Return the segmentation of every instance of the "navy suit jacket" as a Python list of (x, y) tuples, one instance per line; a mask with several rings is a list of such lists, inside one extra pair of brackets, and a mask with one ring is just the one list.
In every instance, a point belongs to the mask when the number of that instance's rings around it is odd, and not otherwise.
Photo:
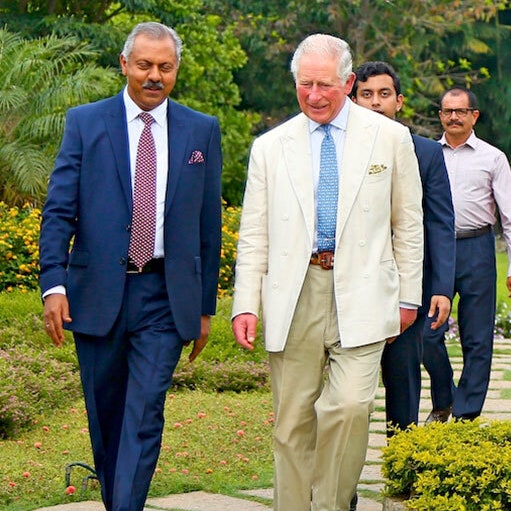
[(431, 295), (443, 295), (449, 297), (452, 301), (454, 283), (455, 261), (455, 249), (454, 216), (450, 186), (441, 145), (436, 141), (419, 136), (412, 135), (418, 161), (423, 190), (424, 238), (423, 296), (422, 305), (418, 313), (428, 313)]
[[(64, 137), (49, 184), (47, 200), (43, 209), (40, 242), (40, 285), (43, 293), (54, 286), (63, 285), (67, 288), (72, 322), (65, 327), (79, 333), (97, 336), (107, 335), (119, 314), (124, 292), (132, 210), (132, 191), (126, 118), (122, 92), (116, 96), (97, 102), (70, 109), (67, 115)], [(169, 169), (167, 184), (164, 225), (165, 276), (173, 318), (180, 336), (186, 340), (199, 338), (200, 333), (200, 316), (215, 314), (221, 239), (221, 166), (220, 130), (217, 119), (195, 111), (169, 100), (168, 109)], [(204, 161), (192, 164), (190, 157), (194, 151), (201, 151)]]

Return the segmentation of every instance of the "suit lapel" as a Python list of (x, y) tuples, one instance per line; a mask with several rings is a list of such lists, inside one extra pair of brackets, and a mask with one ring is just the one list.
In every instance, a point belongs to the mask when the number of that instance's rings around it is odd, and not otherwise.
[(311, 245), (314, 238), (315, 209), (314, 202), (314, 189), (312, 167), (312, 159), (310, 147), (310, 139), (308, 129), (308, 120), (305, 115), (299, 114), (292, 121), (287, 132), (282, 137), (283, 152), (288, 173), (292, 188), (300, 205)]
[(169, 166), (165, 207), (165, 211), (169, 211), (169, 207), (175, 194), (180, 175), (183, 169), (186, 148), (190, 130), (178, 104), (168, 100), (168, 111), (167, 115), (168, 127), (169, 162)]
[(366, 174), (373, 148), (377, 132), (377, 126), (368, 122), (367, 118), (359, 115), (358, 109), (363, 108), (351, 103), (347, 126), (347, 131), (341, 165), (341, 172), (339, 192), (339, 203), (336, 232), (337, 242), (338, 243), (343, 230)]
[(128, 133), (126, 119), (126, 114), (123, 99), (122, 92), (114, 97), (104, 112), (105, 127), (111, 144), (118, 175), (128, 206), (131, 210), (132, 204), (131, 178), (130, 171), (129, 150)]

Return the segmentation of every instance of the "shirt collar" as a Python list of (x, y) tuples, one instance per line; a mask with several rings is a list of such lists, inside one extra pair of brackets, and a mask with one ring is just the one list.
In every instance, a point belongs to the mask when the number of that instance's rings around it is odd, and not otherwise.
[[(125, 103), (127, 121), (128, 123), (132, 121), (138, 117), (142, 110), (132, 99), (129, 95), (127, 91), (127, 87), (125, 87), (123, 94), (124, 103)], [(153, 109), (148, 112), (152, 115), (158, 125), (162, 127), (166, 126), (166, 120), (168, 104), (168, 100), (166, 100)]]
[[(339, 129), (346, 131), (347, 127), (348, 116), (350, 107), (351, 101), (347, 96), (345, 102), (345, 103), (337, 115), (329, 124)], [(310, 133), (314, 132), (317, 129), (322, 125), (311, 119), (309, 119), (309, 127)]]
[[(460, 147), (467, 146), (473, 149), (475, 149), (477, 145), (477, 140), (478, 140), (475, 134), (474, 130), (473, 129), (468, 139), (464, 143), (456, 147)], [(447, 146), (452, 148), (452, 147), (448, 142), (445, 135), (445, 131), (439, 141), (442, 146)]]

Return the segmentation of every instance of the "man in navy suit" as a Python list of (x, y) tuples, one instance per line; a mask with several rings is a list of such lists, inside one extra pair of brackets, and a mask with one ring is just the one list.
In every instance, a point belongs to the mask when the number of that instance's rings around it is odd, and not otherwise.
[[(385, 347), (382, 358), (382, 376), (386, 391), (386, 417), (388, 426), (387, 435), (392, 435), (394, 428), (405, 429), (411, 424), (417, 424), (418, 418), (421, 384), (422, 341), (424, 327), (435, 330), (445, 323), (449, 315), (453, 290), (455, 257), (454, 215), (449, 183), (441, 146), (436, 141), (413, 135), (423, 189), (423, 201), (425, 246), (423, 277), (423, 301), (414, 324)], [(357, 78), (352, 92), (353, 98), (357, 103), (394, 119), (404, 103), (399, 78), (391, 66), (384, 62), (366, 62), (355, 71)]]
[[(176, 81), (183, 44), (174, 30), (158, 23), (150, 22), (137, 25), (127, 39), (119, 61), (128, 85), (115, 97), (69, 109), (63, 140), (50, 181), (42, 219), (40, 243), (40, 284), (44, 300), (45, 329), (57, 347), (64, 342), (63, 327), (73, 331), (87, 410), (95, 465), (106, 511), (142, 511), (160, 451), (165, 397), (184, 345), (194, 342), (188, 359), (193, 362), (207, 343), (211, 315), (215, 314), (221, 238), (221, 152), (219, 123), (215, 118), (194, 111), (168, 99)], [(153, 223), (150, 259), (142, 263), (131, 258), (130, 239), (135, 221), (133, 204), (138, 172), (137, 149), (148, 112), (151, 116), (149, 135), (153, 141), (155, 196), (155, 208), (142, 208), (145, 216), (136, 222)]]

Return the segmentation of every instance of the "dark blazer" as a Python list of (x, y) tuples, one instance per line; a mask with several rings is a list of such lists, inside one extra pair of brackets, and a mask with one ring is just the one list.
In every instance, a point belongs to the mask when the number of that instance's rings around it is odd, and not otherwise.
[(418, 313), (428, 313), (431, 295), (443, 295), (452, 299), (454, 283), (455, 261), (455, 249), (454, 216), (450, 186), (441, 145), (436, 141), (416, 135), (412, 135), (419, 164), (420, 175), (423, 188), (423, 202), (425, 247), (423, 277), (423, 301)]
[[(43, 209), (40, 245), (40, 285), (43, 293), (54, 286), (65, 285), (69, 299), (72, 322), (65, 327), (79, 333), (97, 336), (106, 335), (113, 325), (121, 306), (126, 278), (126, 268), (132, 210), (132, 192), (125, 108), (122, 93), (111, 98), (70, 109), (67, 115), (64, 137), (49, 184), (47, 200)], [(221, 166), (220, 131), (217, 119), (195, 111), (169, 100), (168, 109), (169, 170), (166, 195), (164, 229), (165, 276), (171, 309), (178, 332), (183, 339), (197, 339), (200, 334), (200, 315), (215, 314), (221, 239)], [(190, 157), (195, 150), (203, 154), (195, 163)]]

